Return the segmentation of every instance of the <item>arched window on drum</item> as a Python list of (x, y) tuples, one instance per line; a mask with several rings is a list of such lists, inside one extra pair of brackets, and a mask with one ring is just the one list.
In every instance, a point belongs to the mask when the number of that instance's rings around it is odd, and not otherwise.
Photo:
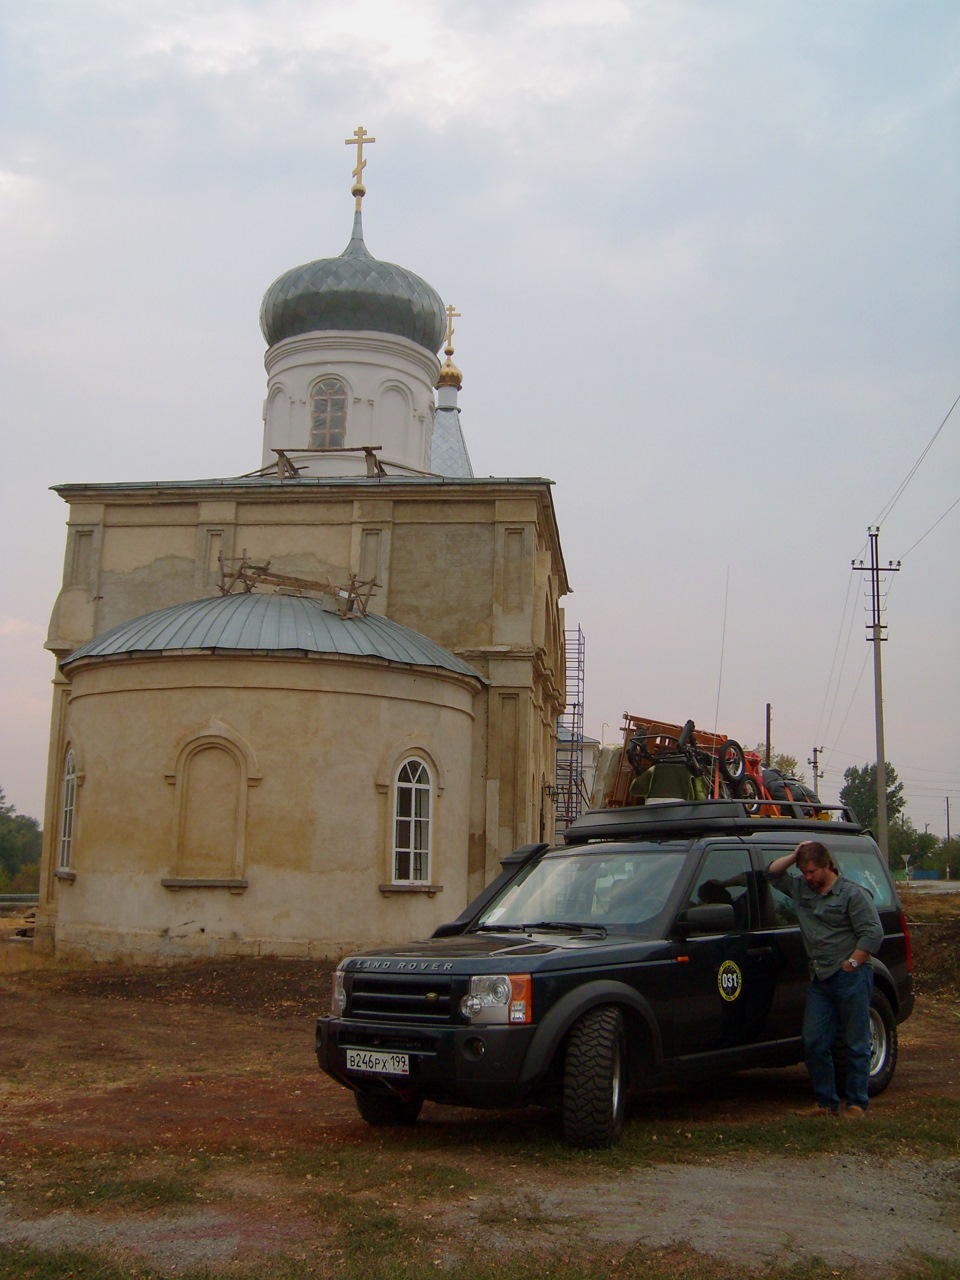
[(347, 410), (347, 389), (340, 379), (333, 377), (324, 377), (314, 384), (310, 398), (310, 439), (309, 444), (311, 448), (337, 448), (345, 445)]

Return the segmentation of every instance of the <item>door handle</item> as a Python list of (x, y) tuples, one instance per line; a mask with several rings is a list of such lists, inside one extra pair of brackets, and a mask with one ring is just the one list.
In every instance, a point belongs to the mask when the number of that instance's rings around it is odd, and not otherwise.
[(773, 950), (772, 946), (759, 946), (761, 947), (748, 948), (746, 954), (750, 957), (773, 954)]

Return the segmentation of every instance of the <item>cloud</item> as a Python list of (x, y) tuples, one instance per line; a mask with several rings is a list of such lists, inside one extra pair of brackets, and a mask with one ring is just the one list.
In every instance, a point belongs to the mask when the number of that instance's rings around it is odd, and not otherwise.
[(45, 637), (42, 630), (35, 622), (6, 615), (0, 615), (0, 638), (5, 640), (12, 639), (16, 640), (26, 637), (32, 640)]

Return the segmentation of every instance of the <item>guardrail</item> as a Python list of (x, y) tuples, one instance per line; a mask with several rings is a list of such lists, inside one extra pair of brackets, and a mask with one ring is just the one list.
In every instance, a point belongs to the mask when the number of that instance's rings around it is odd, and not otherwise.
[(0, 894), (0, 916), (15, 914), (24, 908), (37, 905), (39, 901), (39, 894)]

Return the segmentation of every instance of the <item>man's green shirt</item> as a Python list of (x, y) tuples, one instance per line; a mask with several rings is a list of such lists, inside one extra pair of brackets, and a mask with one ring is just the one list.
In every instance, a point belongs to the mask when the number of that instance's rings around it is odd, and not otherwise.
[(803, 878), (789, 868), (777, 875), (768, 875), (770, 882), (780, 891), (790, 896), (796, 905), (799, 924), (812, 975), (819, 980), (825, 980), (835, 973), (858, 947), (872, 956), (877, 953), (883, 940), (883, 928), (875, 904), (867, 891), (841, 874), (825, 894), (821, 894), (807, 885)]

